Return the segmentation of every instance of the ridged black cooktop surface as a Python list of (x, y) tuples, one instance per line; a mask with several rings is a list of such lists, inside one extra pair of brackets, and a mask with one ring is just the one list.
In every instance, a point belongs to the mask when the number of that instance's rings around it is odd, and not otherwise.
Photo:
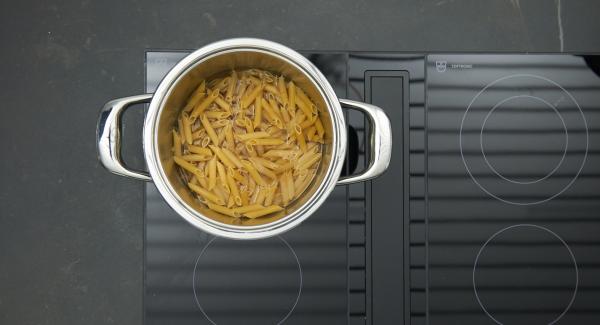
[[(389, 170), (381, 177), (368, 183), (337, 187), (320, 210), (299, 227), (277, 238), (245, 242), (215, 238), (188, 225), (165, 204), (152, 183), (146, 186), (144, 324), (595, 324), (600, 323), (600, 82), (598, 57), (567, 55), (408, 55), (385, 53), (328, 53), (305, 53), (329, 79), (339, 97), (371, 102), (384, 108), (393, 125), (393, 156)], [(365, 162), (365, 134), (369, 130), (361, 114), (348, 110), (346, 117), (353, 142), (346, 170), (362, 170)], [(146, 52), (146, 90), (152, 93), (163, 75), (188, 52)]]

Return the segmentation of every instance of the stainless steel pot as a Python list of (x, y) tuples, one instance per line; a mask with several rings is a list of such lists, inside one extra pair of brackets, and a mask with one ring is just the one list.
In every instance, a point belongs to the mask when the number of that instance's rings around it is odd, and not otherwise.
[[(196, 227), (213, 235), (236, 239), (256, 239), (278, 235), (298, 225), (316, 211), (332, 191), (334, 186), (364, 181), (378, 176), (386, 170), (390, 162), (392, 138), (390, 122), (382, 109), (369, 104), (338, 98), (327, 80), (315, 66), (300, 54), (280, 44), (260, 39), (240, 38), (225, 40), (210, 44), (190, 54), (173, 67), (160, 83), (155, 93), (116, 99), (109, 102), (101, 110), (97, 130), (98, 152), (101, 163), (110, 171), (116, 174), (146, 181), (153, 181), (166, 202), (183, 218)], [(172, 140), (171, 131), (181, 108), (190, 94), (202, 80), (223, 72), (245, 68), (258, 68), (281, 74), (292, 80), (309, 95), (324, 112), (322, 120), (330, 139), (323, 147), (323, 158), (311, 186), (302, 195), (283, 211), (268, 217), (242, 221), (222, 215), (210, 210), (197, 201), (179, 177), (172, 158)], [(360, 110), (367, 116), (371, 124), (370, 145), (370, 161), (367, 168), (360, 174), (343, 178), (339, 176), (344, 162), (347, 144), (346, 124), (343, 118), (342, 106)], [(129, 170), (122, 162), (120, 152), (120, 118), (124, 110), (136, 103), (150, 103), (144, 124), (143, 137), (144, 154), (149, 172)]]

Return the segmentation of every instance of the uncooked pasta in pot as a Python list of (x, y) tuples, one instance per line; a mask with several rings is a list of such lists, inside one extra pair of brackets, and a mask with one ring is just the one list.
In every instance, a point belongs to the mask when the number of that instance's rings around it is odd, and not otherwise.
[(213, 211), (235, 218), (259, 218), (284, 210), (308, 188), (314, 178), (322, 156), (321, 145), (324, 141), (325, 131), (319, 111), (313, 101), (291, 81), (263, 70), (250, 69), (239, 71), (233, 71), (225, 77), (202, 81), (192, 93), (182, 109), (173, 132), (173, 158), (190, 190), (202, 202)]

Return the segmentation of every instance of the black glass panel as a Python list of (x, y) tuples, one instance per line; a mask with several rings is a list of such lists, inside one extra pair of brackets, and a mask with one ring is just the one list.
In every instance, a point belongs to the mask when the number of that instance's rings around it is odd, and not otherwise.
[[(600, 323), (600, 284), (597, 275), (600, 270), (600, 199), (600, 73), (598, 56), (550, 55), (432, 55), (428, 56), (391, 53), (307, 53), (307, 57), (325, 74), (339, 96), (381, 105), (392, 121), (394, 147), (391, 168), (380, 180), (337, 188), (322, 208), (304, 224), (283, 236), (247, 244), (215, 238), (192, 228), (167, 207), (152, 184), (147, 184), (145, 259), (145, 324), (305, 324), (591, 324)], [(368, 156), (366, 137), (370, 129), (361, 113), (349, 110), (345, 112), (347, 122), (353, 129), (345, 173), (364, 170)], [(147, 52), (147, 91), (151, 92), (165, 74), (186, 52)]]
[(429, 314), (430, 324), (585, 324), (600, 323), (598, 272), (600, 217), (600, 79), (588, 63), (595, 60), (571, 55), (432, 55), (427, 58), (427, 110)]

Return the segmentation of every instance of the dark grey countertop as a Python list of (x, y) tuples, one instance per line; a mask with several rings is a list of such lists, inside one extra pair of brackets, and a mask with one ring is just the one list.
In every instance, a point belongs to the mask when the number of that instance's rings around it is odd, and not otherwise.
[[(95, 133), (98, 111), (105, 102), (113, 98), (141, 93), (143, 89), (144, 53), (146, 49), (191, 49), (223, 38), (246, 36), (263, 37), (303, 50), (361, 50), (427, 52), (431, 51), (600, 52), (600, 2), (595, 1), (443, 0), (407, 1), (292, 1), (288, 2), (248, 1), (230, 2), (224, 1), (81, 1), (5, 1), (0, 4), (0, 34), (4, 45), (0, 55), (5, 68), (0, 75), (0, 141), (2, 152), (0, 163), (0, 324), (141, 324), (142, 306), (143, 184), (108, 174), (96, 160)], [(138, 109), (125, 117), (125, 140), (131, 165), (142, 165), (140, 137), (142, 114)]]

